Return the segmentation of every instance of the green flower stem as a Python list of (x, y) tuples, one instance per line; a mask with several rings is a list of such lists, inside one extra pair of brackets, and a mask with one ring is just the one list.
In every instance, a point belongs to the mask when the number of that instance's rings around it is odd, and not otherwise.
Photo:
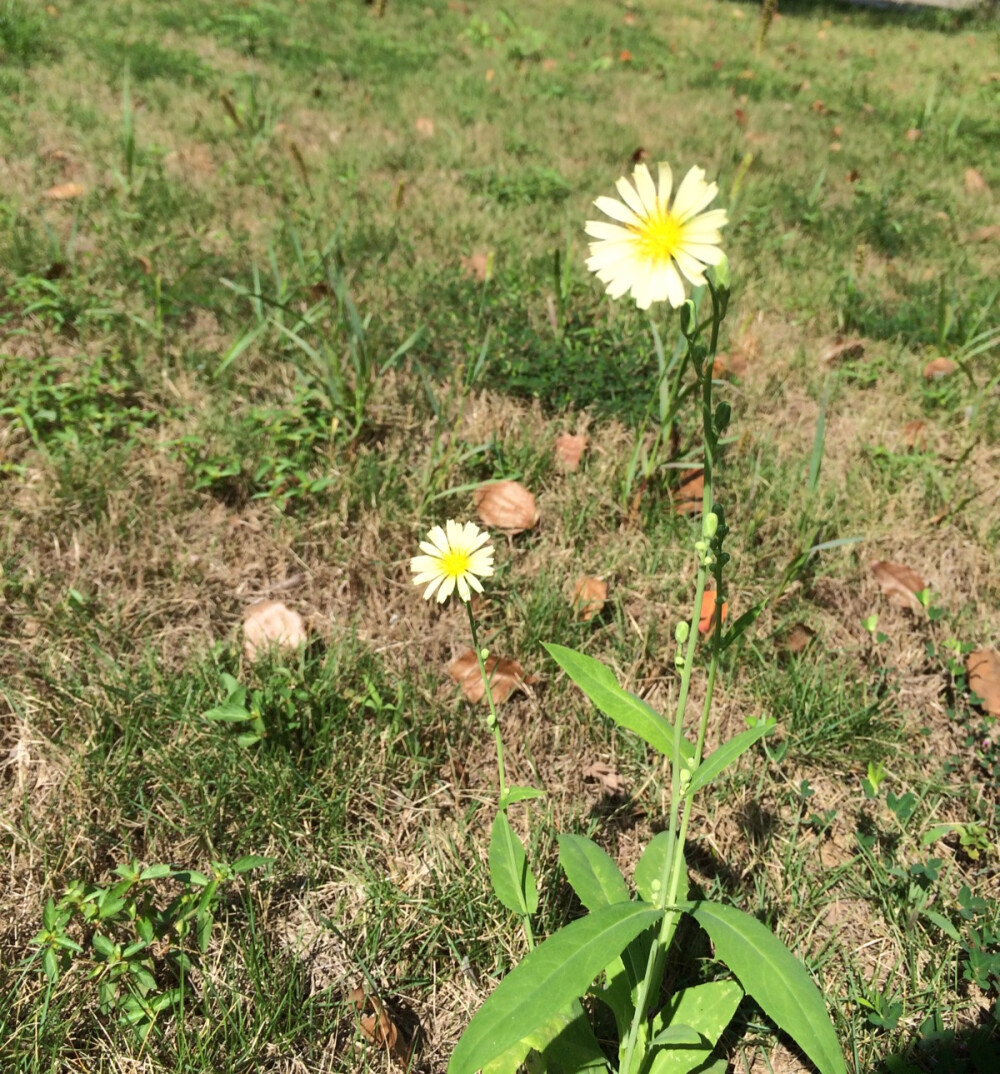
[[(673, 760), (671, 768), (671, 795), (668, 845), (660, 885), (665, 911), (657, 941), (651, 947), (645, 974), (640, 984), (623, 1062), (619, 1074), (632, 1074), (633, 1058), (638, 1041), (639, 1029), (645, 1019), (654, 982), (659, 988), (664, 961), (680, 920), (680, 912), (676, 907), (685, 870), (684, 848), (694, 795), (683, 793), (682, 770), (689, 776), (701, 762), (718, 662), (718, 643), (721, 633), (721, 614), (711, 640), (712, 650), (705, 700), (702, 710), (692, 769), (684, 769), (681, 748), (684, 716), (686, 711), (697, 643), (702, 600), (709, 574), (709, 565), (704, 554), (700, 552), (695, 593), (673, 729)], [(714, 452), (718, 442), (712, 409), (712, 362), (717, 349), (719, 328), (722, 318), (721, 307), (715, 289), (710, 286), (713, 304), (711, 341), (705, 365), (697, 370), (702, 383), (702, 410), (705, 457), (704, 465), (703, 518), (707, 516), (713, 505)], [(679, 804), (682, 796), (684, 800), (682, 811)]]
[[(508, 788), (506, 777), (503, 742), (491, 686), (484, 659), (484, 651), (478, 641), (478, 635), (470, 601), (466, 605), (472, 638), (480, 673), (489, 707), (488, 725), (493, 732), (497, 759), (500, 808), (502, 812), (507, 813), (506, 799)], [(523, 913), (521, 919), (526, 941), (529, 950), (534, 948), (535, 942), (529, 914)], [(515, 860), (513, 842), (508, 828), (506, 834), (508, 855), (511, 861)]]

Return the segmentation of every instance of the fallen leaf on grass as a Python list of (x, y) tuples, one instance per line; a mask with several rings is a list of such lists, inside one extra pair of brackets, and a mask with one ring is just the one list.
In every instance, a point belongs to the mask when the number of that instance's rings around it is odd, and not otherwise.
[(588, 621), (601, 612), (607, 597), (607, 584), (597, 577), (585, 576), (575, 584), (572, 604), (580, 620)]
[(407, 1045), (402, 1035), (389, 1017), (384, 1006), (377, 996), (366, 994), (363, 988), (355, 987), (349, 994), (349, 999), (358, 1014), (358, 1022), (362, 1035), (371, 1043), (389, 1050), (397, 1060), (405, 1066), (409, 1066), (413, 1045)]
[(743, 378), (747, 369), (747, 358), (744, 352), (738, 348), (728, 352), (723, 352), (717, 355), (713, 363), (712, 372), (714, 378), (719, 379), (733, 376)]
[(556, 438), (554, 446), (556, 458), (565, 470), (574, 472), (578, 469), (582, 456), (589, 444), (589, 437), (584, 434), (575, 435), (567, 433), (563, 433)]
[(861, 358), (865, 352), (864, 340), (856, 338), (846, 340), (837, 339), (830, 343), (824, 351), (821, 360), (828, 365), (832, 365), (844, 360)]
[(908, 142), (917, 142), (922, 136), (922, 131), (917, 128), (911, 128), (906, 131), (904, 138)]
[(930, 381), (938, 380), (942, 378), (950, 375), (956, 371), (958, 367), (954, 361), (945, 357), (938, 357), (928, 362), (923, 369), (923, 376), (925, 380)]
[(83, 184), (75, 182), (67, 182), (50, 187), (44, 192), (44, 196), (50, 200), (56, 201), (74, 199), (80, 197), (86, 193), (86, 188)]
[(972, 194), (988, 194), (990, 188), (981, 173), (975, 168), (970, 167), (965, 169), (964, 178), (964, 183), (966, 192)]
[(970, 690), (980, 699), (983, 710), (991, 715), (1000, 717), (1000, 652), (992, 650), (977, 650), (968, 655), (966, 665)]
[(435, 125), (432, 119), (421, 116), (416, 119), (414, 126), (415, 131), (423, 137), (430, 137), (434, 135), (435, 131)]
[(795, 623), (779, 641), (784, 651), (795, 654), (802, 652), (809, 645), (816, 633), (804, 623)]
[(917, 572), (902, 564), (886, 561), (876, 561), (871, 563), (872, 572), (889, 602), (899, 607), (917, 609), (922, 607), (916, 595), (926, 588), (926, 583)]
[(266, 650), (272, 647), (288, 650), (297, 648), (305, 643), (308, 637), (303, 619), (299, 614), (279, 601), (264, 601), (251, 606), (246, 613), (243, 622), (245, 658), (252, 663)]
[(675, 511), (682, 514), (693, 514), (700, 513), (702, 509), (704, 488), (704, 474), (702, 469), (698, 468), (682, 472), (679, 487), (671, 493), (671, 498)]
[(488, 252), (475, 252), (471, 256), (460, 258), (460, 265), (467, 276), (475, 278), (479, 282), (486, 282), (492, 277), (492, 254)]
[[(698, 628), (699, 632), (704, 635), (709, 634), (715, 627), (719, 614), (717, 610), (716, 592), (712, 590), (704, 590), (702, 597)], [(723, 601), (721, 607), (721, 622), (724, 623), (728, 612), (728, 602)]]
[[(505, 700), (514, 690), (525, 684), (537, 681), (537, 677), (525, 677), (523, 666), (518, 661), (499, 658), (491, 654), (485, 661), (485, 666), (490, 682), (494, 703), (498, 704)], [(485, 690), (475, 651), (470, 648), (451, 661), (448, 667), (449, 676), (459, 684), (466, 699), (475, 704), (485, 699)]]
[(970, 234), (970, 240), (974, 242), (984, 242), (1000, 240), (1000, 225), (989, 225), (978, 229)]
[(606, 763), (602, 761), (596, 761), (587, 767), (582, 773), (585, 780), (593, 780), (599, 782), (610, 795), (624, 797), (628, 791), (624, 778)]
[(490, 526), (500, 529), (512, 535), (533, 528), (540, 519), (534, 496), (521, 484), (515, 481), (505, 480), (482, 486), (474, 494), (475, 505), (481, 521)]
[(920, 420), (913, 420), (906, 423), (903, 428), (904, 439), (908, 449), (913, 450), (923, 450), (926, 446), (926, 442), (925, 423)]

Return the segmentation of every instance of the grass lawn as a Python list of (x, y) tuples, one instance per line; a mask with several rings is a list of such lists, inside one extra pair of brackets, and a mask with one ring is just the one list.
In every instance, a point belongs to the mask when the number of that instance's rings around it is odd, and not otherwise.
[[(648, 314), (607, 298), (584, 264), (591, 205), (640, 159), (701, 167), (719, 184), (733, 284), (715, 393), (733, 409), (716, 485), (730, 528), (729, 614), (764, 609), (721, 665), (708, 749), (771, 715), (778, 729), (697, 799), (687, 843), (691, 890), (756, 914), (805, 962), (824, 994), (852, 1073), (1000, 1070), (1000, 681), (991, 701), (969, 687), (968, 654), (1000, 649), (1000, 25), (992, 14), (871, 10), (785, 0), (762, 43), (759, 5), (716, 0), (478, 4), (461, 0), (236, 3), (0, 0), (0, 1071), (15, 1073), (443, 1071), (464, 1026), (525, 948), (515, 920), (491, 895), (487, 860), (497, 776), (485, 705), (468, 702), (447, 669), (471, 644), (464, 607), (423, 602), (408, 565), (431, 525), (476, 517), (474, 490), (503, 478), (534, 493), (540, 521), (516, 537), (495, 532), (497, 570), (476, 608), (481, 640), (529, 677), (499, 708), (511, 779), (548, 792), (510, 811), (540, 878), (535, 934), (548, 934), (581, 912), (556, 862), (556, 832), (589, 834), (629, 873), (670, 807), (665, 767), (641, 741), (616, 729), (562, 674), (541, 643), (571, 645), (607, 662), (626, 686), (662, 712), (677, 702), (673, 625), (691, 609), (699, 517), (676, 506), (681, 475), (699, 465), (699, 412), (692, 397), (682, 407), (663, 463), (640, 474), (657, 365)], [(750, 998), (743, 999), (720, 1053), (739, 1074), (790, 1074), (812, 1068)], [(279, 600), (303, 616), (307, 645), (249, 660), (241, 628), (250, 607)], [(369, 1041), (350, 997), (357, 987), (381, 1002), (400, 1039), (394, 1051)], [(690, 933), (672, 985), (718, 976), (706, 938)], [(588, 576), (608, 586), (599, 614), (581, 617), (574, 586)], [(589, 437), (577, 470), (559, 461), (554, 441), (565, 432)], [(920, 576), (905, 592), (875, 562), (902, 565)], [(671, 345), (679, 322), (664, 303), (651, 313)], [(692, 712), (706, 693), (701, 660), (692, 683)]]

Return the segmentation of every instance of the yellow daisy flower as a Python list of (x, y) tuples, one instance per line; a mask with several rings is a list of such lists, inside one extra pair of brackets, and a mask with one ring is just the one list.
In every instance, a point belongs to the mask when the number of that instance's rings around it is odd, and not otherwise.
[(588, 235), (598, 241), (591, 242), (587, 266), (606, 286), (606, 293), (615, 299), (630, 292), (640, 309), (648, 309), (653, 302), (668, 300), (675, 309), (686, 301), (682, 275), (694, 286), (704, 285), (704, 267), (719, 264), (723, 258), (720, 229), (729, 222), (725, 210), (703, 211), (719, 193), (716, 183), (705, 183), (705, 170), (693, 166), (678, 186), (671, 205), (672, 173), (668, 163), (658, 163), (658, 186), (643, 162), (634, 169), (631, 182), (624, 176), (615, 183), (622, 201), (601, 195), (593, 204), (616, 223), (589, 220), (584, 227)]
[(415, 574), (414, 585), (428, 585), (423, 595), (428, 600), (437, 590), (437, 601), (442, 604), (457, 587), (459, 598), (467, 603), (471, 598), (470, 587), (481, 594), (484, 590), (478, 579), (493, 575), (494, 548), (489, 542), (489, 533), (481, 530), (472, 522), (461, 524), (449, 519), (443, 528), (437, 525), (431, 529), (426, 540), (420, 543), (420, 550), (426, 554), (411, 558), (411, 570)]

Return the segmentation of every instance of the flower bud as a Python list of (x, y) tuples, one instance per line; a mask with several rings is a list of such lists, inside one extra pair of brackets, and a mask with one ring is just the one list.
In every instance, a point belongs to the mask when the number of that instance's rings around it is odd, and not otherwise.
[(703, 519), (703, 536), (709, 540), (715, 536), (718, 530), (719, 524), (719, 519), (717, 514), (713, 512), (709, 512)]
[(680, 621), (676, 624), (675, 631), (675, 639), (678, 644), (683, 644), (687, 641), (690, 631), (690, 627), (688, 621)]

